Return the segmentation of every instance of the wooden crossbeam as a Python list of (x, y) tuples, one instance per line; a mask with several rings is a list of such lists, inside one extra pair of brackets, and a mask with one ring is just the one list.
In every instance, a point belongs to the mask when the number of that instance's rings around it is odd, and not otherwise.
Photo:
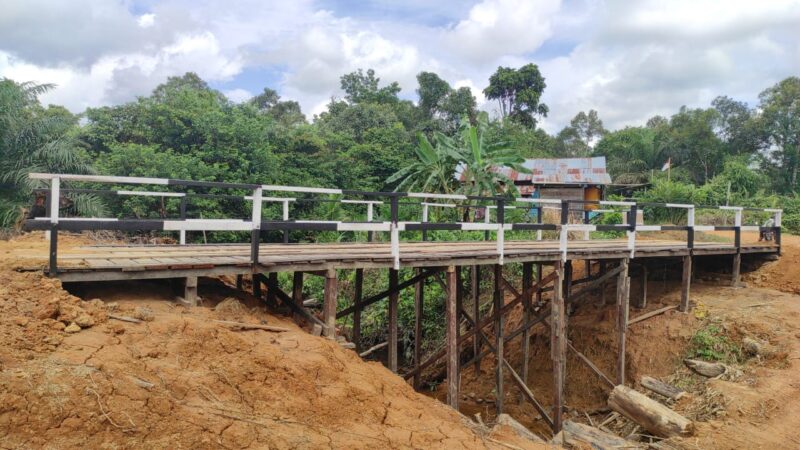
[[(322, 326), (325, 324), (321, 320), (316, 317), (307, 310), (300, 304), (295, 303), (289, 295), (278, 287), (275, 285), (274, 290), (275, 295), (286, 305), (296, 313), (300, 315), (309, 321)], [(263, 277), (263, 274), (257, 274), (259, 275)]]
[(502, 361), (508, 371), (511, 375), (512, 379), (531, 403), (540, 415), (545, 421), (551, 429), (554, 429), (553, 421), (546, 412), (543, 406), (539, 403), (530, 390), (507, 360), (503, 358)]
[[(440, 268), (431, 268), (397, 285), (394, 289), (390, 288), (385, 291), (375, 295), (368, 297), (360, 302), (360, 306), (363, 308), (383, 299), (389, 296), (394, 292), (398, 292), (443, 270)], [(344, 309), (336, 314), (337, 319), (352, 313), (356, 310), (356, 306), (351, 306)]]
[(573, 351), (579, 359), (583, 362), (596, 374), (604, 381), (609, 384), (612, 389), (617, 385), (609, 379), (596, 365), (592, 363), (590, 359), (580, 352), (574, 347), (570, 341), (567, 341), (567, 345), (569, 349)]

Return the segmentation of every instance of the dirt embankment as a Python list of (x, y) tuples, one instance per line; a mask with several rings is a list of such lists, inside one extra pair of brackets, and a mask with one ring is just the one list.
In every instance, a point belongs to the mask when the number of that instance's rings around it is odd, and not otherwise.
[[(504, 428), (490, 435), (441, 403), (419, 394), (379, 364), (363, 362), (356, 354), (325, 339), (311, 336), (284, 317), (272, 315), (255, 305), (255, 300), (218, 283), (208, 287), (207, 307), (222, 302), (220, 308), (184, 308), (169, 302), (164, 287), (151, 283), (117, 284), (85, 293), (103, 300), (82, 301), (61, 289), (60, 283), (37, 274), (13, 272), (12, 251), (44, 245), (39, 235), (0, 243), (0, 375), (0, 448), (421, 448), (535, 448)], [(220, 319), (288, 327), (289, 332), (234, 331), (215, 322)], [(140, 317), (143, 323), (130, 323), (109, 319), (108, 314)]]

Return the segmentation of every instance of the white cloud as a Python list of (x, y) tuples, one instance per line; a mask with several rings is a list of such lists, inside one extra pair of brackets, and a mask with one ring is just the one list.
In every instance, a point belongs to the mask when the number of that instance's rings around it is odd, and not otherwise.
[[(435, 5), (415, 0), (400, 7), (387, 3), (372, 4), (372, 11), (396, 12), (382, 17), (323, 10), (312, 0), (275, 3), (256, 0), (239, 2), (168, 0), (152, 4), (151, 10), (132, 12), (128, 1), (80, 0), (61, 2), (0, 0), (0, 75), (21, 81), (54, 82), (60, 86), (42, 99), (46, 102), (61, 103), (78, 112), (86, 107), (124, 102), (146, 94), (168, 77), (194, 71), (209, 82), (228, 82), (224, 92), (236, 101), (268, 85), (237, 85), (235, 77), (248, 67), (268, 67), (281, 73), (280, 83), (271, 85), (286, 99), (298, 100), (309, 115), (323, 111), (331, 96), (341, 96), (338, 77), (359, 68), (374, 68), (384, 83), (399, 81), (404, 98), (415, 99), (416, 73), (433, 70), (456, 87), (469, 86), (483, 109), (492, 110), (496, 106), (483, 98), (482, 90), (498, 65), (518, 67), (531, 61), (538, 64), (547, 82), (544, 98), (552, 113), (542, 124), (554, 133), (580, 110), (597, 109), (608, 127), (641, 123), (654, 114), (672, 114), (680, 105), (705, 106), (714, 96), (725, 94), (753, 103), (759, 91), (786, 76), (800, 74), (800, 41), (796, 36), (800, 17), (800, 0), (773, 0), (769, 2), (697, 0), (656, 1), (608, 0), (483, 0), (466, 4), (461, 0)], [(446, 17), (447, 23), (420, 20), (429, 16)]]
[(227, 98), (236, 103), (242, 103), (254, 97), (252, 93), (244, 89), (238, 88), (235, 89), (223, 91), (223, 93)]

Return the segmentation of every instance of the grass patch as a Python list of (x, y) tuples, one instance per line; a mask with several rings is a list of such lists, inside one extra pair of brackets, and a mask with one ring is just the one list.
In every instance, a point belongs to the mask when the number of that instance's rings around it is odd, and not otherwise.
[(737, 363), (743, 361), (743, 353), (740, 345), (735, 342), (720, 323), (712, 322), (707, 324), (695, 333), (691, 340), (691, 346), (689, 350), (689, 357), (709, 361), (714, 361), (726, 363)]

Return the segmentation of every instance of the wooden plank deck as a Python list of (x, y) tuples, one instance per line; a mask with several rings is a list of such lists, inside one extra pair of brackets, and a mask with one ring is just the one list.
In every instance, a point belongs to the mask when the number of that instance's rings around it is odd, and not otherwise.
[[(58, 254), (59, 277), (64, 281), (83, 281), (181, 277), (189, 275), (208, 276), (251, 272), (249, 244), (235, 245), (96, 246), (66, 249)], [(261, 272), (302, 271), (332, 269), (377, 268), (390, 268), (393, 263), (389, 243), (269, 244), (261, 244), (259, 260)], [(456, 242), (405, 242), (401, 244), (401, 267), (418, 267), (497, 264), (498, 258), (495, 241), (460, 241)], [(526, 262), (552, 262), (561, 258), (558, 241), (505, 241), (504, 258), (505, 263)], [(626, 257), (629, 253), (626, 240), (594, 240), (590, 241), (570, 241), (568, 247), (568, 259), (606, 259)], [(674, 240), (644, 240), (636, 242), (635, 257), (676, 257), (690, 254), (685, 242)], [(736, 254), (736, 248), (730, 243), (696, 242), (693, 255), (715, 255)], [(754, 243), (741, 246), (741, 253), (774, 253), (778, 249), (773, 243)], [(41, 259), (47, 255), (30, 255)]]

